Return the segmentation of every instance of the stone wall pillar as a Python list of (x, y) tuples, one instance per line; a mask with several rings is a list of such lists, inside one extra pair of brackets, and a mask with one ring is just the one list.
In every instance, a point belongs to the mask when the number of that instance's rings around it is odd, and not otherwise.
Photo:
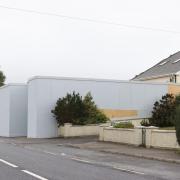
[(70, 123), (65, 123), (64, 126), (60, 126), (58, 130), (58, 134), (59, 136), (68, 137), (70, 128), (72, 127), (72, 124)]
[(106, 127), (110, 127), (111, 125), (111, 123), (105, 123), (107, 124), (100, 125), (99, 128), (99, 141), (104, 141), (104, 130)]
[(134, 128), (134, 145), (136, 146), (140, 146), (142, 143), (142, 128), (140, 125), (138, 128), (138, 126)]
[(152, 131), (159, 128), (152, 126), (150, 127), (145, 127), (146, 131), (146, 139), (145, 137), (146, 141), (146, 147), (149, 148), (151, 147), (152, 141)]

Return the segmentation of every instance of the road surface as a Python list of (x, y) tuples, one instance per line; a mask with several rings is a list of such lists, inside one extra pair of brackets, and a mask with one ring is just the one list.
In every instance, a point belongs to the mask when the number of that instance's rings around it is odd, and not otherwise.
[(0, 142), (0, 180), (70, 180), (180, 180), (180, 164), (169, 163), (151, 160), (140, 159), (133, 157), (96, 152), (88, 150), (83, 150), (65, 146), (59, 143), (48, 143), (22, 144), (10, 143), (6, 142)]

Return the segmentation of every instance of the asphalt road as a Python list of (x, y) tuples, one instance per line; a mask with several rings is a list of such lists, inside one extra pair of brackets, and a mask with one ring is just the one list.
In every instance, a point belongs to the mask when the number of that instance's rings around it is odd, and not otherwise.
[(125, 156), (115, 155), (84, 150), (67, 147), (62, 144), (59, 146), (56, 144), (47, 143), (33, 144), (20, 144), (1, 142), (0, 145), (0, 180), (48, 180), (116, 180), (176, 180), (180, 179), (180, 165), (171, 163), (167, 163), (158, 161), (148, 160), (136, 158)]

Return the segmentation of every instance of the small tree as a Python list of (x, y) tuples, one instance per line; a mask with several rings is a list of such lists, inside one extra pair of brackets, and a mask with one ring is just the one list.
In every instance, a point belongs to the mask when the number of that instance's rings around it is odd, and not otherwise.
[(0, 71), (0, 87), (3, 86), (6, 78), (2, 71)]
[(88, 94), (84, 97), (83, 101), (85, 113), (85, 119), (87, 119), (82, 122), (82, 123), (89, 124), (93, 124), (104, 123), (109, 120), (104, 113), (99, 110), (97, 106), (93, 100), (93, 98), (91, 94), (92, 93), (86, 93)]
[(175, 98), (175, 104), (177, 108), (180, 104), (180, 94), (178, 94)]
[(177, 125), (175, 125), (176, 129), (176, 134), (179, 145), (180, 145), (180, 105), (179, 105), (176, 110), (175, 120), (175, 124)]
[(56, 104), (56, 106), (54, 110), (52, 110), (52, 112), (57, 121), (58, 125), (59, 126), (64, 124), (65, 123), (71, 123), (75, 125), (95, 124), (98, 123), (105, 123), (108, 119), (97, 107), (90, 93), (87, 94), (83, 99), (78, 92), (77, 95), (74, 91), (73, 94), (69, 94), (69, 93), (64, 97), (59, 99)]
[(77, 95), (74, 91), (73, 94), (67, 94), (66, 97), (60, 98), (59, 99), (56, 104), (56, 106), (54, 110), (52, 110), (52, 112), (57, 121), (58, 126), (63, 125), (65, 123), (71, 123), (75, 124), (76, 120), (76, 119), (80, 118), (84, 116), (84, 109), (83, 102), (82, 98), (78, 92)]
[(85, 114), (88, 118), (90, 115), (93, 115), (93, 113), (96, 113), (97, 107), (94, 101), (93, 102), (93, 98), (91, 94), (92, 93), (87, 93), (83, 100), (83, 102), (85, 109)]
[(175, 97), (171, 94), (167, 94), (161, 97), (163, 98), (159, 101), (156, 101), (154, 105), (152, 113), (152, 117), (149, 121), (151, 125), (155, 126), (162, 127), (174, 126), (174, 122), (176, 106)]

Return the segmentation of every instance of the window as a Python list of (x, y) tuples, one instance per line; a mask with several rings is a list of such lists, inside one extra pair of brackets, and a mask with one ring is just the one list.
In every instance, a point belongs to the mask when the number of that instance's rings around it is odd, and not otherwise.
[(177, 76), (176, 75), (172, 75), (170, 78), (170, 82), (172, 83), (176, 83), (177, 81)]

